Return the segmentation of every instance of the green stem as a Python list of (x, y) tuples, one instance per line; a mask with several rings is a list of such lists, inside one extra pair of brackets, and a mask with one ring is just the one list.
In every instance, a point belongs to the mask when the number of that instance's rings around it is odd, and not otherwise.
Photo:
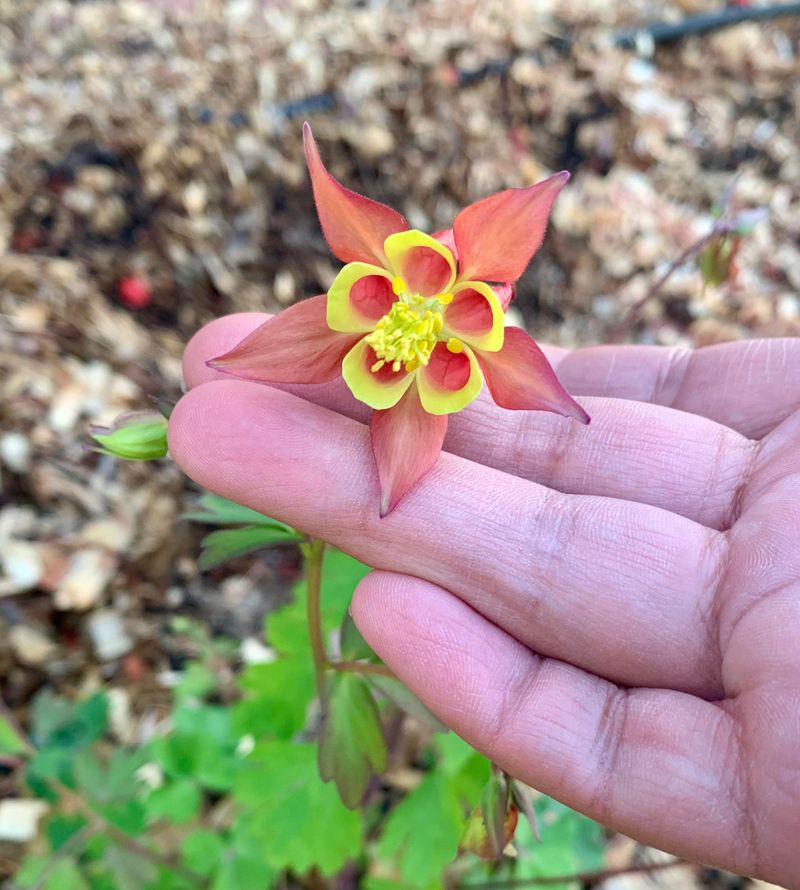
[(313, 656), (317, 696), (322, 702), (325, 698), (325, 673), (328, 663), (322, 628), (321, 611), (321, 591), (322, 569), (325, 547), (325, 542), (319, 539), (311, 539), (306, 546), (307, 619), (309, 638)]
[(593, 885), (611, 878), (619, 876), (641, 874), (646, 875), (675, 868), (688, 867), (693, 864), (684, 860), (677, 859), (671, 861), (630, 866), (619, 868), (611, 868), (598, 871), (576, 873), (565, 875), (510, 879), (498, 879), (488, 882), (462, 883), (457, 885), (460, 890), (512, 890), (512, 888), (524, 888), (540, 886), (568, 884), (577, 883)]
[(329, 662), (328, 666), (332, 669), (338, 671), (365, 674), (375, 674), (395, 679), (393, 672), (386, 666), (382, 664), (351, 660)]

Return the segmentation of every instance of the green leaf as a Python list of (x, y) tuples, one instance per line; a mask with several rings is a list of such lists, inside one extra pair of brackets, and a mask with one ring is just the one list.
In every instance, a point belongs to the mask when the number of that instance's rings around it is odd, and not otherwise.
[(45, 834), (53, 850), (56, 851), (74, 835), (87, 825), (87, 819), (79, 814), (68, 814), (56, 813), (47, 820), (45, 827)]
[(26, 747), (22, 740), (12, 725), (2, 713), (0, 713), (0, 755), (18, 755), (26, 752)]
[(269, 890), (272, 874), (270, 869), (263, 860), (234, 856), (230, 858), (223, 859), (212, 885), (212, 890)]
[(488, 781), (491, 774), (491, 766), (490, 761), (478, 752), (474, 751), (458, 770), (447, 778), (448, 786), (465, 807), (472, 807), (480, 797), (483, 788)]
[(441, 877), (445, 866), (455, 858), (464, 822), (458, 801), (441, 774), (433, 772), (390, 813), (379, 846), (380, 855), (385, 858), (396, 858), (402, 876), (410, 887), (425, 887)]
[(230, 788), (241, 763), (235, 753), (239, 739), (233, 731), (231, 709), (207, 705), (193, 707), (184, 703), (174, 712), (174, 731), (168, 735), (154, 739), (150, 747), (151, 755), (171, 777), (194, 779), (205, 787), (215, 791), (225, 791)]
[[(546, 877), (597, 870), (603, 867), (605, 846), (602, 826), (548, 797), (540, 796), (535, 803), (538, 820), (541, 827), (542, 843), (535, 842), (528, 821), (520, 820), (514, 842), (518, 855), (513, 865), (513, 876), (518, 879)], [(580, 884), (573, 882), (550, 885), (556, 890), (578, 890)], [(497, 873), (498, 878), (511, 877), (512, 873), (508, 865), (503, 865)]]
[(75, 787), (91, 799), (98, 795), (104, 795), (104, 783), (105, 771), (94, 751), (90, 749), (85, 749), (74, 755), (73, 764), (73, 776)]
[(50, 862), (50, 856), (38, 855), (27, 855), (22, 861), (14, 876), (14, 886), (27, 888), (35, 886), (43, 872)]
[(194, 661), (187, 665), (175, 689), (176, 698), (189, 698), (202, 699), (216, 689), (218, 681), (217, 676), (211, 668), (202, 662)]
[(41, 747), (51, 745), (64, 748), (73, 748), (87, 745), (99, 738), (105, 731), (108, 717), (108, 704), (106, 696), (101, 693), (94, 694), (77, 705), (47, 690), (43, 690), (35, 699), (32, 709), (32, 734), (37, 745)]
[(225, 844), (217, 833), (204, 829), (198, 829), (185, 837), (181, 844), (181, 851), (186, 867), (197, 874), (204, 876), (208, 875), (215, 869), (222, 859)]
[(317, 774), (315, 746), (281, 741), (272, 741), (259, 744), (245, 763), (234, 785), (234, 797), (245, 809), (247, 828), (256, 837), (260, 838), (265, 861), (274, 871), (289, 868), (298, 873), (304, 873), (316, 866), (323, 875), (332, 875), (341, 869), (348, 860), (359, 855), (362, 848), (360, 813), (346, 809), (340, 801), (334, 787), (322, 783)]
[(141, 890), (149, 884), (156, 876), (156, 868), (151, 862), (142, 856), (116, 845), (109, 845), (104, 854), (104, 863), (114, 877), (116, 890)]
[(354, 590), (362, 578), (371, 571), (369, 567), (350, 556), (334, 548), (328, 548), (325, 555), (322, 578), (322, 604), (323, 620), (327, 630), (331, 630), (340, 626), (344, 615), (349, 606)]
[(368, 876), (363, 880), (363, 890), (407, 890), (407, 885), (387, 878)]
[(344, 805), (353, 810), (359, 805), (373, 773), (380, 773), (386, 768), (387, 750), (377, 707), (362, 676), (341, 671), (328, 679), (329, 698), (322, 722), (318, 746), (318, 762), (320, 775), (324, 781), (334, 781)]
[(93, 749), (89, 748), (78, 751), (73, 756), (72, 776), (75, 786), (91, 801), (101, 803), (110, 803), (116, 800), (125, 803), (129, 802), (134, 791), (138, 788), (140, 781), (136, 774), (137, 769), (141, 766), (145, 759), (143, 750), (129, 752), (119, 748), (114, 749), (107, 765), (102, 763)]
[(309, 653), (304, 657), (281, 660), (276, 662), (252, 665), (247, 668), (240, 679), (240, 684), (246, 696), (233, 706), (234, 727), (240, 736), (251, 734), (258, 739), (269, 736), (281, 739), (290, 739), (305, 726), (309, 704), (314, 695), (314, 676), (312, 658)]
[(59, 862), (48, 876), (44, 884), (44, 890), (90, 890), (90, 887), (77, 862), (73, 859), (66, 859)]
[(198, 559), (198, 567), (202, 570), (208, 570), (234, 558), (251, 553), (271, 545), (297, 540), (298, 536), (294, 532), (272, 527), (255, 526), (249, 527), (218, 530), (207, 535), (201, 542), (202, 551)]
[(262, 526), (280, 529), (297, 534), (290, 526), (214, 494), (206, 493), (198, 500), (201, 510), (182, 514), (180, 518), (213, 525), (233, 525)]
[(447, 728), (401, 681), (395, 678), (374, 674), (369, 674), (364, 676), (370, 685), (415, 719), (437, 732), (448, 732)]
[(196, 784), (189, 779), (183, 779), (167, 783), (153, 790), (143, 803), (149, 818), (154, 819), (164, 818), (176, 825), (190, 820), (196, 816), (200, 809), (202, 799), (200, 790)]
[(377, 656), (363, 637), (356, 626), (349, 609), (345, 611), (340, 630), (340, 644), (341, 656), (343, 660), (366, 660), (379, 661)]
[(438, 761), (441, 769), (447, 774), (452, 776), (459, 772), (475, 753), (475, 749), (453, 732), (446, 732), (435, 736), (434, 742), (439, 754)]
[(705, 284), (712, 286), (718, 286), (728, 281), (732, 271), (732, 266), (738, 246), (738, 239), (723, 234), (712, 239), (704, 249), (699, 258), (699, 266), (702, 278)]
[(466, 825), (460, 841), (460, 849), (469, 851), (486, 860), (500, 860), (508, 844), (513, 839), (518, 819), (518, 810), (510, 801), (508, 783), (502, 775), (492, 774), (482, 791), (480, 804), (474, 808)]
[(167, 432), (167, 420), (160, 413), (149, 411), (142, 411), (123, 415), (117, 418), (111, 427), (92, 427), (89, 434), (99, 446), (98, 451), (127, 460), (146, 461), (165, 457), (168, 453)]

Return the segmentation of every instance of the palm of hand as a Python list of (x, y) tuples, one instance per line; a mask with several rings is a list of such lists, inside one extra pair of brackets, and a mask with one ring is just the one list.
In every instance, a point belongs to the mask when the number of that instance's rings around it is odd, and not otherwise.
[(512, 774), (624, 833), (681, 855), (800, 888), (800, 386), (800, 339), (730, 344), (689, 354), (644, 347), (603, 347), (570, 353), (550, 352), (563, 383), (583, 400), (594, 420), (588, 430), (542, 413), (504, 412), (482, 399), (453, 421), (440, 465), (388, 519), (378, 520), (376, 487), (362, 409), (338, 386), (289, 388), (294, 395), (243, 381), (222, 380), (203, 366), (263, 321), (263, 316), (243, 315), (220, 320), (199, 333), (187, 350), (184, 372), (191, 391), (172, 414), (171, 452), (191, 477), (212, 490), (318, 535), (380, 569), (362, 582), (351, 606), (361, 631), (390, 667), (450, 726)]

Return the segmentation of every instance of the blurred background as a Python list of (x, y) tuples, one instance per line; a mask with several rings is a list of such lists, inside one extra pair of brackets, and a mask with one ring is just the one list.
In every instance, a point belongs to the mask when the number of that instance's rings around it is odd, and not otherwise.
[[(0, 0), (0, 687), (8, 715), (29, 728), (32, 703), (45, 692), (72, 701), (101, 689), (111, 703), (111, 738), (130, 745), (171, 712), (186, 665), (219, 638), (237, 642), (215, 654), (218, 678), (259, 657), (264, 616), (285, 598), (300, 569), (298, 552), (285, 546), (202, 573), (197, 566), (201, 530), (177, 517), (198, 498), (193, 486), (171, 464), (122, 464), (87, 450), (87, 423), (109, 421), (122, 411), (172, 403), (180, 396), (180, 358), (185, 341), (206, 321), (229, 312), (279, 308), (327, 289), (337, 269), (318, 228), (302, 155), (301, 122), (310, 120), (327, 166), (347, 186), (398, 208), (416, 228), (433, 231), (449, 226), (458, 208), (495, 190), (526, 185), (564, 168), (573, 176), (559, 198), (546, 242), (518, 286), (514, 318), (540, 340), (572, 347), (617, 339), (687, 348), (754, 336), (800, 336), (800, 15), (752, 17), (766, 6), (685, 0), (492, 0), (488, 2), (175, 0)], [(18, 808), (0, 815), (0, 878), (13, 876), (44, 810), (24, 817)], [(0, 760), (0, 795), (16, 801), (23, 793), (17, 759)], [(696, 873), (669, 886), (689, 887), (724, 879)], [(193, 630), (169, 623), (174, 615), (186, 616)], [(728, 15), (752, 20), (720, 28)], [(704, 31), (684, 27), (700, 15)], [(646, 31), (657, 20), (676, 28)], [(25, 886), (50, 887), (42, 877)]]

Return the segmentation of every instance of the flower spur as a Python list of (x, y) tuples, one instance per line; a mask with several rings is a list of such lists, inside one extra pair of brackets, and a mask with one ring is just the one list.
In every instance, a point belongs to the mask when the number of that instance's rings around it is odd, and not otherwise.
[(327, 382), (341, 375), (355, 398), (374, 409), (369, 427), (381, 490), (380, 513), (384, 517), (433, 466), (442, 448), (448, 416), (470, 405), (485, 384), (496, 404), (506, 409), (545, 410), (588, 423), (588, 415), (563, 388), (542, 352), (523, 329), (504, 326), (505, 311), (513, 295), (513, 286), (542, 242), (553, 202), (569, 176), (565, 171), (527, 188), (504, 190), (470, 205), (457, 214), (452, 229), (429, 235), (410, 228), (404, 217), (391, 208), (346, 189), (324, 168), (308, 123), (304, 128), (305, 152), (321, 227), (332, 252), (345, 263), (327, 293), (303, 300), (268, 320), (229, 352), (208, 363), (216, 369), (244, 379), (275, 384)]

